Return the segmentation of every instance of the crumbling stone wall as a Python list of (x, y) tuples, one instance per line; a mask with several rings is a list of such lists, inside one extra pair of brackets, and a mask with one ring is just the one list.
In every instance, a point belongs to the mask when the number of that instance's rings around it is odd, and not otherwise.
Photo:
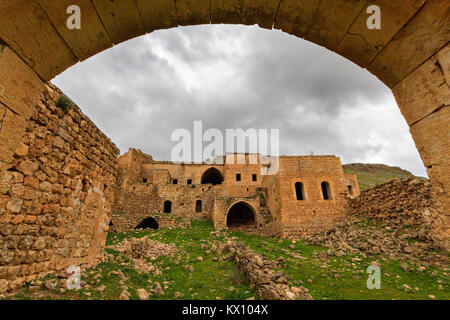
[[(127, 215), (134, 215), (162, 213), (164, 201), (172, 201), (172, 215), (187, 218), (210, 218), (218, 230), (226, 228), (227, 212), (234, 203), (240, 200), (249, 201), (255, 212), (256, 226), (261, 234), (291, 237), (303, 237), (328, 228), (334, 225), (345, 215), (348, 199), (359, 195), (359, 189), (355, 174), (344, 174), (339, 157), (332, 156), (279, 156), (278, 171), (271, 175), (263, 175), (261, 170), (264, 166), (259, 155), (249, 154), (226, 154), (224, 165), (194, 164), (178, 164), (170, 162), (155, 161), (138, 150), (130, 149), (120, 160), (120, 169), (118, 181), (124, 181), (119, 187), (117, 199), (113, 211)], [(223, 183), (214, 185), (202, 183), (202, 175), (211, 168), (216, 168), (224, 178)], [(324, 200), (320, 183), (325, 181), (330, 183), (331, 200)], [(302, 200), (296, 200), (295, 182), (302, 182), (306, 197)], [(202, 203), (202, 212), (196, 212), (196, 203), (199, 199)], [(348, 186), (352, 186), (352, 194), (349, 193)], [(238, 156), (242, 156), (244, 161), (238, 161)], [(236, 179), (239, 173), (241, 179)]]
[(158, 214), (149, 214), (151, 215), (145, 213), (141, 214), (126, 215), (114, 212), (113, 213), (111, 219), (110, 232), (123, 232), (131, 230), (136, 228), (144, 219), (149, 218), (153, 218), (158, 224), (158, 229), (162, 228), (166, 228), (185, 225), (188, 222), (185, 220), (180, 220), (173, 216), (164, 215)]
[[(421, 180), (414, 178), (403, 180), (395, 179), (366, 190), (361, 193), (359, 197), (350, 200), (349, 205), (349, 212), (354, 215), (358, 215), (366, 217), (370, 217), (382, 220), (393, 220), (405, 225), (409, 225), (418, 226), (433, 238), (437, 246), (444, 248), (449, 245), (442, 242), (438, 237), (443, 233), (449, 233), (448, 226), (442, 225), (441, 221), (442, 217), (438, 210), (439, 208), (436, 204), (436, 199), (433, 195), (434, 188), (429, 180)], [(435, 233), (436, 225), (446, 227), (441, 232)], [(434, 232), (428, 232), (432, 228)]]
[[(119, 152), (118, 148), (73, 104), (71, 109), (64, 110), (57, 105), (62, 92), (51, 84), (47, 84), (31, 115), (31, 119), (27, 122), (26, 130), (15, 151), (13, 160), (8, 163), (5, 171), (0, 172), (0, 292), (17, 288), (25, 281), (29, 281), (47, 273), (65, 269), (69, 265), (89, 265), (98, 262), (102, 257), (114, 194)], [(1, 108), (0, 115), (5, 112)]]
[(264, 259), (243, 244), (230, 241), (219, 250), (231, 253), (234, 261), (237, 267), (246, 277), (252, 290), (256, 293), (259, 298), (263, 300), (314, 300), (305, 287), (289, 287), (289, 283), (286, 277), (282, 271), (277, 272), (273, 269), (278, 267), (277, 262)]

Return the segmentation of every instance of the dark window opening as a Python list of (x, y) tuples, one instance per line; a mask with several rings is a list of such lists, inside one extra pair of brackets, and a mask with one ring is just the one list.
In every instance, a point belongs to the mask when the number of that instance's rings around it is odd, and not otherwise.
[(201, 180), (201, 184), (211, 184), (215, 185), (220, 184), (222, 183), (224, 179), (221, 173), (218, 169), (214, 168), (208, 168), (203, 174)]
[(201, 200), (197, 200), (196, 203), (196, 211), (197, 213), (201, 213), (202, 211), (202, 202)]
[(296, 182), (295, 185), (296, 199), (299, 200), (305, 200), (305, 194), (303, 184), (304, 183)]
[(321, 184), (323, 199), (326, 200), (331, 200), (332, 198), (332, 196), (330, 186), (328, 182), (322, 182)]
[(178, 184), (178, 179), (173, 179), (173, 183), (174, 185)]
[(109, 228), (108, 232), (112, 233), (116, 233), (117, 232), (114, 225), (112, 221), (110, 219), (109, 225), (108, 223)]
[(187, 185), (191, 185), (192, 183), (192, 179), (188, 179), (187, 181)]
[(257, 181), (257, 174), (252, 174), (252, 181), (255, 181), (253, 182)]
[(164, 211), (162, 212), (167, 213), (171, 213), (172, 208), (172, 204), (170, 200), (169, 202), (168, 200), (164, 202)]
[(147, 178), (143, 178), (143, 183), (147, 183)]
[(353, 186), (352, 185), (348, 185), (348, 189), (349, 195), (353, 195)]
[(241, 181), (241, 175), (242, 174), (238, 173), (236, 175), (236, 181)]
[(230, 209), (227, 216), (227, 227), (249, 227), (254, 226), (255, 222), (255, 218), (254, 211), (251, 206), (244, 202), (240, 202), (233, 205)]
[(137, 229), (155, 229), (155, 230), (159, 228), (159, 225), (157, 221), (152, 217), (149, 217), (144, 219), (134, 228)]

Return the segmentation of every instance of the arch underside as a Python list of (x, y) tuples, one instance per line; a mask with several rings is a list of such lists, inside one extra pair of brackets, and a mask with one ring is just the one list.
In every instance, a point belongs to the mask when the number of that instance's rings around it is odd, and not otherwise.
[(201, 184), (211, 184), (215, 185), (220, 184), (222, 183), (224, 179), (222, 173), (217, 169), (212, 167), (208, 169), (202, 174), (201, 180)]
[(155, 230), (159, 228), (159, 225), (156, 219), (152, 217), (148, 217), (144, 219), (134, 228), (137, 229), (155, 229)]
[(227, 222), (226, 224), (228, 228), (250, 228), (255, 226), (255, 211), (253, 207), (245, 202), (240, 201), (232, 205), (228, 211), (227, 216)]

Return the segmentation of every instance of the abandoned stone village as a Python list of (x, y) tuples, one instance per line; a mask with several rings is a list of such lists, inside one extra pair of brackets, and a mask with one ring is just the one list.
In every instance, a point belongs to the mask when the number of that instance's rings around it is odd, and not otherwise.
[[(218, 1), (198, 0), (156, 1), (134, 0), (109, 1), (35, 0), (20, 1), (0, 0), (0, 296), (49, 274), (65, 273), (68, 266), (79, 266), (85, 269), (105, 260), (105, 245), (108, 233), (145, 228), (162, 230), (189, 225), (191, 219), (210, 220), (217, 231), (238, 230), (278, 239), (302, 239), (329, 246), (336, 246), (342, 251), (363, 250), (370, 253), (384, 252), (395, 257), (400, 253), (450, 251), (450, 145), (449, 141), (450, 57), (449, 0), (375, 1), (383, 14), (381, 31), (367, 29), (367, 9), (374, 1), (359, 0), (309, 1), (285, 0), (230, 0)], [(134, 148), (122, 155), (114, 143), (57, 88), (49, 81), (69, 67), (119, 43), (157, 30), (204, 24), (223, 24), (259, 25), (266, 29), (276, 29), (312, 42), (339, 54), (371, 73), (391, 89), (431, 180), (390, 181), (360, 193), (356, 176), (344, 173), (339, 156), (280, 156), (277, 175), (261, 175), (262, 162), (240, 164), (225, 161), (224, 165), (178, 164), (158, 161)], [(273, 286), (264, 287), (274, 279), (285, 279), (267, 272), (260, 257), (237, 245), (226, 244), (228, 250), (234, 252), (234, 261), (263, 298), (308, 298), (303, 290), (283, 289), (274, 295)], [(388, 227), (389, 234), (378, 231), (364, 234), (354, 229), (350, 219), (360, 215), (394, 223)], [(67, 29), (67, 7), (76, 3), (85, 17), (81, 30)], [(400, 240), (397, 231), (407, 222), (417, 227)], [(423, 243), (408, 243), (409, 238), (420, 239)], [(435, 265), (449, 267), (446, 260)], [(449, 276), (446, 268), (442, 276)]]
[[(261, 175), (263, 165), (258, 155), (244, 154), (244, 163), (238, 164), (237, 154), (227, 154), (222, 164), (179, 164), (153, 160), (151, 156), (132, 148), (121, 157), (117, 147), (73, 103), (68, 109), (61, 105), (64, 94), (51, 84), (47, 84), (35, 111), (27, 124), (26, 132), (14, 153), (14, 158), (1, 181), (0, 250), (0, 287), (2, 292), (15, 290), (24, 283), (54, 272), (61, 272), (71, 265), (87, 267), (95, 265), (104, 259), (104, 249), (107, 232), (122, 232), (140, 228), (155, 229), (182, 226), (192, 219), (210, 219), (216, 230), (236, 229), (260, 235), (287, 238), (303, 238), (323, 233), (351, 216), (370, 208), (369, 214), (380, 213), (388, 207), (388, 212), (412, 211), (416, 214), (437, 212), (428, 187), (422, 187), (420, 196), (414, 196), (395, 185), (380, 189), (370, 196), (361, 197), (355, 174), (345, 174), (339, 158), (335, 156), (280, 156), (276, 175)], [(5, 114), (3, 109), (3, 127), (16, 125)]]

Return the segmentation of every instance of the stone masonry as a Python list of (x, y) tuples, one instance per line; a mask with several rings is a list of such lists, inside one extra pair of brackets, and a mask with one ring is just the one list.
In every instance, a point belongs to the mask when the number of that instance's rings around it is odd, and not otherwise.
[[(116, 192), (116, 201), (113, 207), (115, 221), (124, 220), (135, 221), (135, 228), (139, 223), (136, 216), (143, 220), (147, 218), (161, 219), (161, 216), (184, 218), (204, 218), (211, 219), (216, 229), (235, 228), (243, 228), (249, 231), (256, 231), (261, 234), (283, 236), (305, 236), (328, 228), (344, 217), (347, 209), (348, 199), (358, 196), (359, 188), (355, 174), (344, 174), (339, 157), (332, 156), (279, 156), (279, 170), (274, 174), (262, 175), (264, 165), (259, 156), (246, 154), (244, 163), (238, 163), (236, 154), (228, 154), (220, 164), (180, 164), (158, 161), (136, 149), (131, 149), (119, 159), (118, 186)], [(255, 156), (256, 162), (250, 161), (251, 156)]]
[[(14, 289), (25, 281), (29, 281), (47, 273), (66, 269), (70, 264), (79, 266), (93, 264), (102, 259), (107, 230), (113, 201), (119, 150), (74, 104), (71, 110), (64, 111), (57, 104), (62, 93), (52, 85), (47, 84), (27, 124), (25, 133), (15, 151), (13, 160), (0, 178), (0, 293), (6, 290)], [(5, 114), (5, 108), (0, 107), (0, 115)]]

